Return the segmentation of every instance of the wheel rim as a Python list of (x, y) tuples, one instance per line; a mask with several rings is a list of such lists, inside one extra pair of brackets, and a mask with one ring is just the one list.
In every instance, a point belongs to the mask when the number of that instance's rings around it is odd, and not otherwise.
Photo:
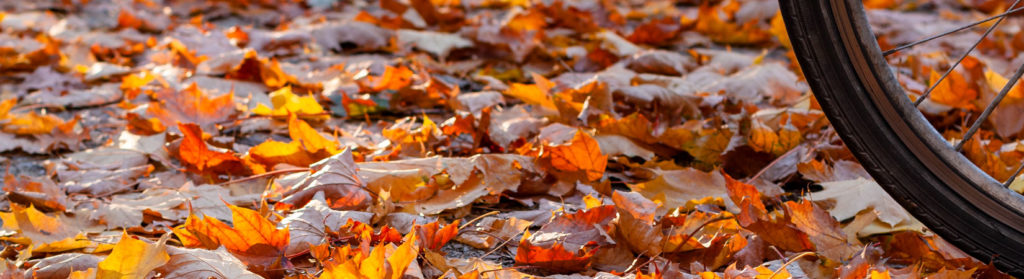
[(951, 146), (946, 141), (931, 125), (910, 99), (906, 97), (904, 90), (892, 72), (870, 28), (863, 5), (858, 1), (830, 0), (831, 12), (841, 33), (846, 52), (871, 99), (903, 143), (915, 153), (918, 157), (931, 171), (957, 190), (960, 195), (983, 212), (1004, 224), (1024, 233), (1024, 197), (1009, 189), (983, 171)]

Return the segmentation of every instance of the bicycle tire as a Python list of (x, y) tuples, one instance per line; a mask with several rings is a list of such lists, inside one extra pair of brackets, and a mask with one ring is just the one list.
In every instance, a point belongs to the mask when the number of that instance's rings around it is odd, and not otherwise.
[(953, 149), (916, 108), (903, 90), (886, 61), (871, 30), (861, 1), (845, 0), (780, 0), (780, 5), (789, 36), (803, 73), (823, 110), (846, 145), (877, 182), (908, 211), (938, 235), (980, 261), (993, 263), (1000, 270), (1020, 278), (1024, 274), (1024, 197), (1007, 189)]

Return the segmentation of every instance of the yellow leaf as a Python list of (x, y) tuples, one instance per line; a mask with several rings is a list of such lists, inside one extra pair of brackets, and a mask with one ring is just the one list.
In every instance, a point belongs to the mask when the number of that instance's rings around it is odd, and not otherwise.
[(170, 257), (167, 253), (165, 243), (171, 234), (164, 235), (156, 244), (151, 244), (134, 238), (125, 232), (112, 252), (102, 261), (98, 264), (99, 270), (96, 277), (102, 279), (144, 279), (153, 270), (163, 265), (168, 261)]
[[(401, 278), (404, 274), (406, 269), (418, 255), (419, 250), (415, 245), (417, 236), (414, 230), (407, 238), (404, 243), (397, 248), (392, 248), (391, 244), (381, 244), (377, 246), (367, 255), (359, 253), (347, 260), (326, 262), (324, 272), (320, 275), (319, 279), (339, 279), (343, 278), (348, 279), (352, 278), (367, 279), (382, 279), (386, 278), (395, 279)], [(342, 255), (347, 254), (343, 252)]]
[(72, 272), (68, 275), (68, 279), (95, 279), (96, 277), (96, 269), (94, 268), (89, 268), (89, 269), (82, 271), (76, 271)]
[(337, 141), (326, 138), (304, 121), (293, 116), (289, 121), (289, 134), (292, 139), (290, 143), (285, 143), (272, 140), (269, 140), (251, 148), (248, 156), (255, 161), (267, 167), (268, 169), (279, 163), (285, 163), (296, 166), (305, 167), (320, 160), (331, 156), (340, 152)]
[(0, 213), (0, 218), (2, 218), (4, 223), (4, 227), (8, 229), (18, 230), (22, 236), (31, 240), (31, 242), (39, 247), (44, 244), (60, 241), (74, 236), (75, 233), (68, 229), (61, 221), (59, 217), (52, 217), (38, 210), (32, 205), (27, 208), (15, 204), (11, 204), (11, 213)]
[(8, 99), (0, 102), (0, 127), (4, 132), (21, 135), (44, 134), (48, 134), (56, 127), (64, 123), (62, 119), (52, 115), (40, 115), (33, 111), (26, 114), (18, 114), (10, 112), (17, 103), (17, 99)]
[(787, 269), (782, 268), (777, 272), (770, 269), (764, 266), (758, 266), (755, 270), (759, 273), (755, 277), (755, 279), (781, 279), (792, 278)]
[(303, 119), (316, 120), (326, 120), (330, 116), (325, 114), (325, 110), (312, 95), (302, 96), (294, 95), (290, 87), (285, 87), (270, 93), (271, 102), (274, 108), (272, 109), (260, 103), (252, 112), (257, 115), (272, 116), (276, 118), (286, 118), (290, 115), (295, 115)]
[(549, 93), (554, 84), (554, 83), (546, 79), (539, 75), (532, 74), (536, 84), (525, 84), (513, 83), (505, 93), (505, 94), (519, 99), (528, 104), (535, 105), (554, 110), (558, 110), (552, 98)]
[(889, 279), (891, 278), (889, 273), (888, 271), (882, 272), (880, 272), (876, 270), (872, 270), (871, 272), (870, 279)]
[[(1007, 83), (1008, 79), (995, 72), (991, 70), (987, 70), (985, 73), (985, 77), (987, 82), (991, 89), (995, 92), (1000, 92)], [(1022, 88), (1019, 81), (1018, 81), (1008, 93), (1006, 96), (1013, 100), (1019, 100), (1024, 99), (1024, 88)]]

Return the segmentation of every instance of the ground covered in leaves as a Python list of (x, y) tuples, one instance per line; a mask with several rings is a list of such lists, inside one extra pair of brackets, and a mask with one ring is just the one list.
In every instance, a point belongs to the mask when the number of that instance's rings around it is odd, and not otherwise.
[[(1005, 277), (987, 265), (971, 258), (929, 232), (883, 193), (843, 146), (811, 96), (791, 53), (775, 0), (673, 1), (398, 0), (214, 1), (41, 0), (0, 2), (0, 164), (4, 164), (0, 277), (9, 278), (520, 278), (530, 276), (552, 278), (952, 278)], [(953, 127), (980, 110), (977, 104), (1006, 82), (1004, 66), (1024, 39), (1018, 29), (995, 34), (923, 107), (940, 124)], [(968, 21), (1003, 11), (1002, 1), (865, 1), (881, 29), (880, 43), (887, 47), (944, 29), (928, 20)], [(1022, 153), (1011, 139), (1021, 131), (1021, 116), (1007, 112), (965, 152), (996, 177), (1009, 177)], [(970, 40), (951, 38), (906, 53), (894, 64), (912, 94), (922, 92), (926, 81), (949, 66), (943, 48)]]

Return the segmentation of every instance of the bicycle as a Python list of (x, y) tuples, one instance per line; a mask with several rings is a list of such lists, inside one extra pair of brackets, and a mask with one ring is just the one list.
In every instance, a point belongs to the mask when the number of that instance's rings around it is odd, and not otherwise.
[[(929, 122), (917, 107), (934, 86), (917, 100), (911, 100), (888, 64), (886, 56), (945, 35), (985, 23), (991, 24), (984, 38), (1008, 16), (1023, 9), (1024, 4), (1017, 0), (1004, 12), (974, 23), (884, 51), (880, 47), (868, 21), (866, 11), (861, 1), (845, 0), (780, 0), (780, 5), (792, 45), (805, 76), (822, 108), (845, 143), (874, 178), (905, 208), (937, 234), (979, 260), (992, 262), (999, 269), (1019, 277), (1024, 276), (1024, 196), (1006, 188), (1020, 172), (1024, 165), (1007, 181), (996, 181), (958, 151), (978, 130), (1024, 72), (1024, 65), (1020, 66), (1003, 89), (970, 126), (959, 142), (950, 143)], [(960, 60), (970, 54), (972, 47)]]

